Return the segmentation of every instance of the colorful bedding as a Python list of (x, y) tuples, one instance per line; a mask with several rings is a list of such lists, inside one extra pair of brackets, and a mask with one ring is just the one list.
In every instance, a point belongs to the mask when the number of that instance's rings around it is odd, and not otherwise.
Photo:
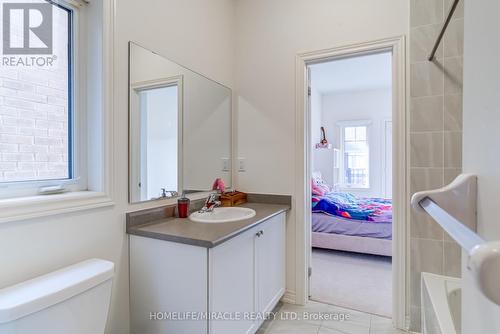
[(354, 194), (341, 192), (331, 192), (321, 196), (312, 196), (312, 211), (345, 218), (377, 223), (392, 223), (392, 200), (380, 198), (364, 198), (355, 196)]

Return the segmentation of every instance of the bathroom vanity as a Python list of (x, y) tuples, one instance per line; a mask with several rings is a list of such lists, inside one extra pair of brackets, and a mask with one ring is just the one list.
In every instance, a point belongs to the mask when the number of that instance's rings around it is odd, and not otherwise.
[[(265, 313), (272, 310), (285, 292), (285, 212), (290, 208), (291, 196), (248, 194), (248, 202), (241, 206), (253, 210), (218, 210), (208, 220), (205, 211), (192, 219), (176, 219), (173, 199), (182, 193), (193, 198), (199, 197), (196, 193), (208, 194), (213, 188), (213, 179), (223, 180), (227, 190), (232, 188), (231, 89), (135, 43), (129, 42), (129, 203), (156, 201), (157, 208), (127, 213), (127, 231), (129, 235), (131, 332), (135, 334), (254, 334), (263, 322)], [(199, 210), (202, 206), (192, 203), (191, 210)], [(228, 213), (232, 221), (223, 222)], [(233, 215), (240, 215), (236, 221)]]
[(256, 215), (249, 219), (225, 223), (196, 223), (187, 219), (169, 218), (127, 228), (130, 235), (130, 288), (132, 333), (173, 333), (198, 334), (202, 333), (223, 334), (255, 333), (264, 320), (265, 312), (271, 311), (283, 295), (285, 290), (285, 213), (289, 206), (281, 204), (248, 203), (242, 206), (256, 210)]

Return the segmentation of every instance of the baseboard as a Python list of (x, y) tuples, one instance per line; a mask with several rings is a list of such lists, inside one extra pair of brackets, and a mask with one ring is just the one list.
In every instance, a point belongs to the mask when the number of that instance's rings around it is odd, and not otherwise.
[(282, 302), (292, 304), (296, 304), (296, 294), (294, 291), (286, 290), (284, 295), (283, 296), (281, 300)]

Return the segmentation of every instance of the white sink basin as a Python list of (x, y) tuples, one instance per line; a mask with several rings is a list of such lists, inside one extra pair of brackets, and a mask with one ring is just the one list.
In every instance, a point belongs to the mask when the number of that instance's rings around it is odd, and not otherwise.
[(223, 223), (237, 221), (247, 219), (252, 217), (256, 214), (255, 210), (249, 208), (235, 207), (219, 207), (210, 212), (203, 212), (205, 213), (196, 212), (192, 213), (188, 218), (192, 221), (202, 223)]

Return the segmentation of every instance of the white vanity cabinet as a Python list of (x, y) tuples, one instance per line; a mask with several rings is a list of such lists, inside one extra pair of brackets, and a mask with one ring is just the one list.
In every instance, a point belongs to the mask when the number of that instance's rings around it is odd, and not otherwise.
[[(187, 334), (254, 334), (262, 323), (261, 314), (272, 310), (284, 293), (285, 287), (285, 213), (281, 213), (212, 248), (208, 248), (130, 235), (130, 281), (132, 334), (180, 333)], [(186, 320), (178, 320), (164, 319), (169, 316), (185, 317), (185, 312), (195, 312), (201, 315), (209, 314), (216, 319)], [(221, 315), (226, 319), (220, 320)]]
[(255, 240), (256, 259), (257, 295), (257, 304), (259, 312), (270, 312), (281, 298), (285, 291), (285, 230), (284, 215), (280, 215), (263, 224), (258, 231), (259, 236)]

